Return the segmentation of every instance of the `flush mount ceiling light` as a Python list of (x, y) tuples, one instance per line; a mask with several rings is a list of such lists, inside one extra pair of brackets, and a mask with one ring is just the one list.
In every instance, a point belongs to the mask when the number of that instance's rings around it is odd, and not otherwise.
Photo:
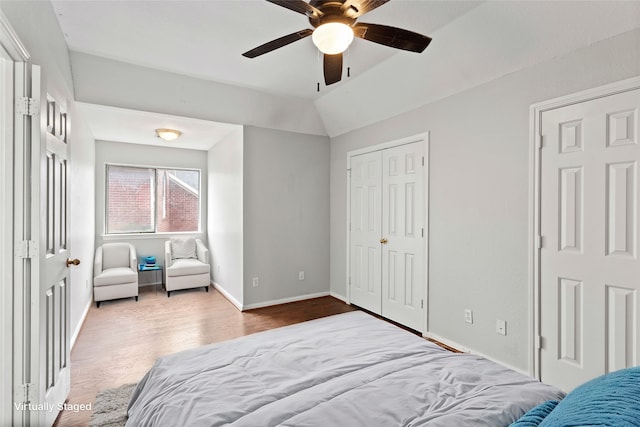
[(350, 26), (339, 22), (331, 22), (319, 26), (313, 31), (312, 38), (313, 42), (322, 53), (332, 55), (344, 52), (349, 46), (353, 40), (354, 36), (354, 32)]
[(157, 129), (155, 130), (156, 136), (168, 142), (171, 141), (175, 140), (179, 137), (181, 136), (182, 132), (181, 132), (177, 130), (165, 128), (160, 128), (162, 129)]

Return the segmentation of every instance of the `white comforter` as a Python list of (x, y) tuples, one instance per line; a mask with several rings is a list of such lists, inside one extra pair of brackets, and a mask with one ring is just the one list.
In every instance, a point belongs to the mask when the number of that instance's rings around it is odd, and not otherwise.
[(161, 357), (139, 383), (132, 396), (127, 426), (216, 426), (227, 425), (252, 427), (267, 426), (442, 426), (451, 427), (474, 426), (506, 427), (535, 405), (546, 400), (563, 398), (561, 391), (478, 356), (451, 353), (421, 338), (362, 312), (351, 312), (273, 330)]

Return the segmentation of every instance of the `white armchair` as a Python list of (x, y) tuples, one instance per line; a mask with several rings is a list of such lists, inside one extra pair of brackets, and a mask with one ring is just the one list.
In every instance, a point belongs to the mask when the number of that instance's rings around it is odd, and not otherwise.
[(185, 289), (203, 287), (208, 293), (210, 282), (210, 270), (208, 250), (204, 245), (200, 239), (196, 239), (192, 237), (185, 238), (174, 238), (165, 242), (165, 252), (164, 256), (165, 260), (164, 270), (165, 278), (165, 288), (167, 292), (167, 297), (170, 297), (171, 291)]
[(138, 299), (138, 287), (137, 258), (135, 249), (130, 243), (106, 243), (96, 249), (94, 264), (94, 299), (98, 308), (101, 301), (122, 298), (135, 297), (136, 302)]

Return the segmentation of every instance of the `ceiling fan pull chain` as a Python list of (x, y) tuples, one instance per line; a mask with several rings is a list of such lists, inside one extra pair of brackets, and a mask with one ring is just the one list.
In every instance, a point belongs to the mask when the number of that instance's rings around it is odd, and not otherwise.
[(349, 79), (350, 75), (350, 67), (347, 67), (347, 76)]

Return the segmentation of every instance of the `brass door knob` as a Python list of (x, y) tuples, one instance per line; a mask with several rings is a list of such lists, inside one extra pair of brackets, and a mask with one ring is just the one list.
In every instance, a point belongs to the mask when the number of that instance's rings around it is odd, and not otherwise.
[(69, 267), (71, 266), (69, 265), (74, 265), (76, 266), (80, 264), (80, 260), (76, 258), (77, 259), (70, 259), (70, 258), (66, 260), (66, 266)]
[(389, 241), (385, 238), (382, 238), (380, 241), (381, 244), (387, 244), (388, 242)]

